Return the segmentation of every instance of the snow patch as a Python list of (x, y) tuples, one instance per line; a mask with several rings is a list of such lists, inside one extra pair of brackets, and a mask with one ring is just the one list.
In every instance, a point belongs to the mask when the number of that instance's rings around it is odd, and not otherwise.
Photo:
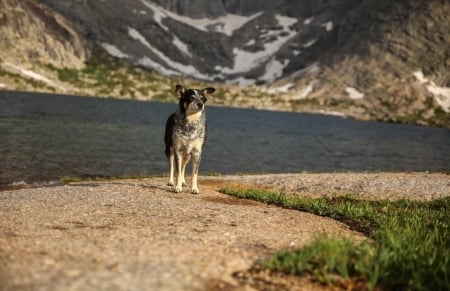
[(310, 74), (316, 72), (320, 70), (320, 68), (318, 64), (318, 62), (314, 62), (316, 63), (313, 63), (307, 67), (300, 70), (295, 73), (294, 76), (297, 76), (303, 74)]
[(364, 97), (364, 93), (359, 92), (358, 90), (352, 87), (346, 87), (345, 91), (348, 93), (350, 98), (354, 100), (363, 98)]
[(343, 113), (335, 111), (319, 110), (319, 113), (326, 115), (336, 116), (341, 117), (345, 117), (347, 116)]
[(153, 69), (162, 74), (167, 75), (180, 75), (180, 73), (176, 71), (168, 69), (164, 67), (160, 64), (156, 62), (155, 62), (146, 56), (138, 60), (138, 64), (139, 64), (148, 68), (149, 68)]
[(428, 81), (427, 77), (426, 79), (422, 71), (417, 71), (412, 74), (416, 77), (416, 79), (422, 84), (428, 82)]
[(314, 18), (312, 17), (305, 19), (303, 23), (305, 24), (303, 25), (308, 25), (312, 22)]
[(328, 32), (333, 30), (333, 23), (332, 21), (328, 21), (328, 22), (322, 24), (321, 26), (324, 27), (327, 32), (328, 30)]
[(426, 88), (433, 96), (438, 104), (445, 112), (449, 113), (450, 111), (450, 88), (448, 87), (441, 87), (437, 86), (434, 82), (429, 80), (430, 79), (426, 78), (421, 70), (414, 72), (413, 74), (416, 78), (421, 84), (427, 84)]
[(259, 80), (268, 82), (272, 82), (278, 78), (282, 76), (283, 69), (289, 64), (289, 60), (285, 60), (284, 63), (283, 63), (273, 58), (266, 64), (265, 70), (265, 74), (260, 77), (259, 76)]
[(228, 14), (224, 16), (219, 17), (215, 19), (205, 18), (195, 19), (180, 15), (177, 14), (165, 9), (162, 7), (150, 1), (144, 0), (140, 0), (142, 4), (149, 8), (153, 10), (155, 19), (163, 28), (162, 21), (163, 18), (170, 18), (188, 25), (202, 31), (214, 31), (226, 34), (226, 35), (231, 36), (235, 30), (239, 29), (248, 22), (261, 15), (264, 12), (259, 12), (254, 14), (250, 16), (244, 16), (232, 14)]
[(266, 91), (271, 94), (276, 93), (285, 93), (289, 92), (289, 90), (295, 85), (292, 83), (288, 83), (282, 86), (270, 88), (267, 90)]
[[(298, 33), (288, 28), (293, 24), (297, 22), (298, 19), (279, 15), (274, 16), (283, 29), (276, 31), (277, 38), (273, 41), (264, 44), (264, 49), (257, 52), (250, 52), (240, 49), (234, 48), (233, 51), (235, 57), (234, 60), (233, 68), (226, 68), (219, 66), (214, 67), (216, 71), (220, 71), (226, 74), (234, 74), (246, 72), (257, 67), (259, 65), (265, 62), (285, 44), (290, 39)], [(268, 72), (265, 74), (279, 75), (283, 66), (272, 64), (271, 69), (277, 70), (273, 72)], [(268, 32), (272, 35), (276, 34), (273, 32)]]
[(255, 42), (255, 41), (256, 40), (252, 39), (250, 40), (245, 44), (243, 45), (246, 46), (250, 46), (256, 43)]
[(101, 46), (106, 50), (108, 54), (114, 57), (121, 58), (129, 58), (129, 55), (123, 52), (113, 45), (106, 43), (102, 43)]
[(304, 48), (307, 48), (315, 44), (317, 40), (318, 39), (313, 39), (315, 40), (312, 40), (303, 45)]
[(53, 86), (57, 85), (51, 80), (41, 75), (30, 70), (24, 69), (20, 69), (20, 72), (24, 75), (32, 78), (39, 81), (42, 81), (52, 86)]
[(235, 79), (234, 79), (230, 81), (231, 83), (240, 85), (241, 86), (250, 86), (254, 84), (255, 82), (255, 80), (253, 79), (249, 79), (244, 77), (240, 77)]
[[(187, 65), (176, 62), (172, 60), (163, 53), (156, 48), (152, 46), (140, 32), (130, 26), (128, 29), (128, 33), (130, 37), (140, 42), (145, 46), (150, 49), (150, 50), (170, 67), (177, 72), (188, 75), (201, 79), (208, 80), (212, 78), (199, 72), (196, 68), (191, 65)], [(153, 61), (149, 61), (150, 59), (144, 61), (154, 66), (156, 63)], [(159, 66), (157, 67), (160, 69), (154, 68), (161, 71), (162, 69), (172, 71), (172, 70)]]
[(23, 186), (28, 184), (23, 180), (19, 180), (21, 181), (15, 181), (10, 185), (15, 186)]
[(302, 99), (306, 98), (309, 94), (313, 92), (314, 86), (312, 82), (311, 84), (310, 84), (303, 90), (298, 99)]
[(275, 17), (281, 26), (283, 26), (283, 30), (288, 30), (291, 25), (295, 24), (298, 20), (295, 18), (290, 17), (286, 16), (278, 15), (279, 14), (275, 15)]
[(66, 91), (66, 89), (56, 84), (56, 83), (49, 79), (44, 76), (30, 70), (25, 69), (19, 66), (15, 65), (11, 63), (6, 62), (3, 64), (15, 70), (20, 72), (23, 75), (30, 78), (46, 83), (51, 86), (54, 87), (58, 88), (64, 92)]
[(434, 82), (430, 82), (431, 84), (427, 86), (426, 87), (429, 92), (433, 94), (436, 101), (443, 110), (448, 113), (450, 112), (450, 88), (448, 87), (440, 87), (435, 85)]
[[(167, 17), (168, 17), (167, 11), (161, 7), (160, 7), (155, 4), (151, 4), (146, 1), (140, 1), (145, 5), (149, 7), (153, 10), (153, 18), (156, 23), (164, 30), (172, 34), (173, 38), (172, 42), (178, 49), (179, 50), (185, 54), (191, 57), (192, 56), (188, 48), (187, 44), (186, 44), (179, 39), (175, 34), (171, 33), (169, 28), (162, 23), (162, 20)], [(172, 12), (169, 13), (173, 14)]]
[(169, 31), (169, 28), (165, 26), (162, 22), (162, 19), (166, 18), (166, 15), (158, 9), (152, 7), (154, 7), (153, 3), (152, 5), (148, 4), (148, 5), (143, 2), (145, 2), (147, 1), (140, 1), (153, 10), (153, 18), (156, 23), (162, 28), (166, 31)]
[(189, 50), (187, 44), (186, 44), (179, 39), (179, 38), (174, 35), (173, 36), (174, 38), (172, 42), (180, 51), (189, 56), (192, 57), (192, 55)]

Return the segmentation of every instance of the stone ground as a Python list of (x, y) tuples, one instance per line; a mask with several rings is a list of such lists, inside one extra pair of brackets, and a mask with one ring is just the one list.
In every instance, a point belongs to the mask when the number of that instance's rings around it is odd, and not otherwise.
[(248, 271), (258, 260), (277, 250), (299, 248), (311, 241), (319, 232), (342, 236), (350, 236), (356, 240), (364, 239), (363, 235), (350, 230), (347, 226), (334, 220), (306, 213), (235, 198), (216, 192), (224, 185), (240, 185), (269, 188), (282, 191), (292, 195), (307, 195), (312, 196), (352, 194), (371, 199), (388, 198), (433, 199), (450, 195), (450, 176), (445, 174), (391, 173), (297, 174), (201, 177), (199, 181), (200, 195), (188, 194), (188, 189), (178, 195), (165, 185), (167, 178), (74, 183), (61, 186), (33, 188), (0, 192), (0, 290), (221, 290), (319, 290), (325, 288), (306, 277), (298, 278), (291, 276)]

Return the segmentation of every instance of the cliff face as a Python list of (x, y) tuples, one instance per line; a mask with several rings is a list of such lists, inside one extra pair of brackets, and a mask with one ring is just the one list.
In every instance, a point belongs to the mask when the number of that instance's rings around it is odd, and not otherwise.
[(14, 0), (0, 0), (0, 45), (2, 48), (0, 51), (0, 58), (5, 62), (10, 62), (16, 64), (31, 63), (36, 62), (52, 64), (56, 66), (81, 67), (89, 56), (89, 47), (83, 36), (73, 28), (72, 24), (61, 15), (44, 5), (31, 0), (18, 1)]
[(154, 0), (83, 0), (69, 1), (49, 0), (37, 1), (0, 0), (0, 55), (4, 69), (11, 64), (29, 67), (34, 63), (49, 64), (57, 67), (80, 68), (87, 59), (93, 46), (100, 46), (110, 55), (127, 63), (144, 67), (164, 75), (193, 78), (209, 82), (219, 82), (258, 86), (273, 96), (263, 101), (264, 107), (300, 111), (335, 111), (359, 118), (400, 121), (410, 118), (428, 119), (440, 115), (448, 120), (450, 109), (450, 31), (450, 3), (442, 0), (397, 0), (343, 0), (284, 0), (266, 1), (218, 0), (172, 1)]
[(28, 0), (19, 1), (15, 0), (0, 0), (0, 88), (26, 90), (39, 90), (68, 92), (67, 88), (59, 81), (52, 67), (61, 67), (82, 68), (89, 57), (91, 45), (86, 41), (84, 35), (77, 31), (71, 22), (66, 20), (65, 17), (38, 1)]

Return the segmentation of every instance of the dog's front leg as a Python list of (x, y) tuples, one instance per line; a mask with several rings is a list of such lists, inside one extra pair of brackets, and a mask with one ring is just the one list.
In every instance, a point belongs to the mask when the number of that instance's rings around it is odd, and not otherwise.
[(198, 194), (199, 192), (198, 186), (197, 183), (198, 174), (200, 161), (200, 154), (199, 152), (195, 152), (192, 156), (193, 156), (192, 161), (192, 182), (191, 193), (194, 194)]
[(176, 186), (174, 190), (177, 193), (181, 193), (182, 191), (182, 186), (184, 178), (182, 168), (183, 170), (183, 157), (181, 153), (177, 152), (176, 151), (175, 155), (177, 171), (177, 181)]

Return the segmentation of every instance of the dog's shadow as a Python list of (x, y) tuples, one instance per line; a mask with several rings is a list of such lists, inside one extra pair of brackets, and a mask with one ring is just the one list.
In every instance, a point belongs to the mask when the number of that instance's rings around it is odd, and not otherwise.
[(174, 194), (177, 197), (183, 195), (178, 195), (181, 193), (176, 193), (174, 190), (174, 186), (170, 186), (166, 184), (156, 185), (151, 185), (143, 183), (111, 183), (113, 184), (122, 185), (126, 185), (132, 187), (139, 187), (146, 190), (158, 190), (163, 191), (170, 194)]
[[(108, 182), (107, 185), (121, 186), (127, 186), (131, 188), (139, 187), (140, 188), (148, 190), (159, 190), (167, 192), (172, 193), (174, 192), (172, 186), (164, 185), (151, 185), (143, 183), (134, 183), (112, 182)], [(66, 185), (72, 187), (99, 187), (104, 186), (107, 184), (103, 183), (82, 183), (72, 184), (70, 183)]]

